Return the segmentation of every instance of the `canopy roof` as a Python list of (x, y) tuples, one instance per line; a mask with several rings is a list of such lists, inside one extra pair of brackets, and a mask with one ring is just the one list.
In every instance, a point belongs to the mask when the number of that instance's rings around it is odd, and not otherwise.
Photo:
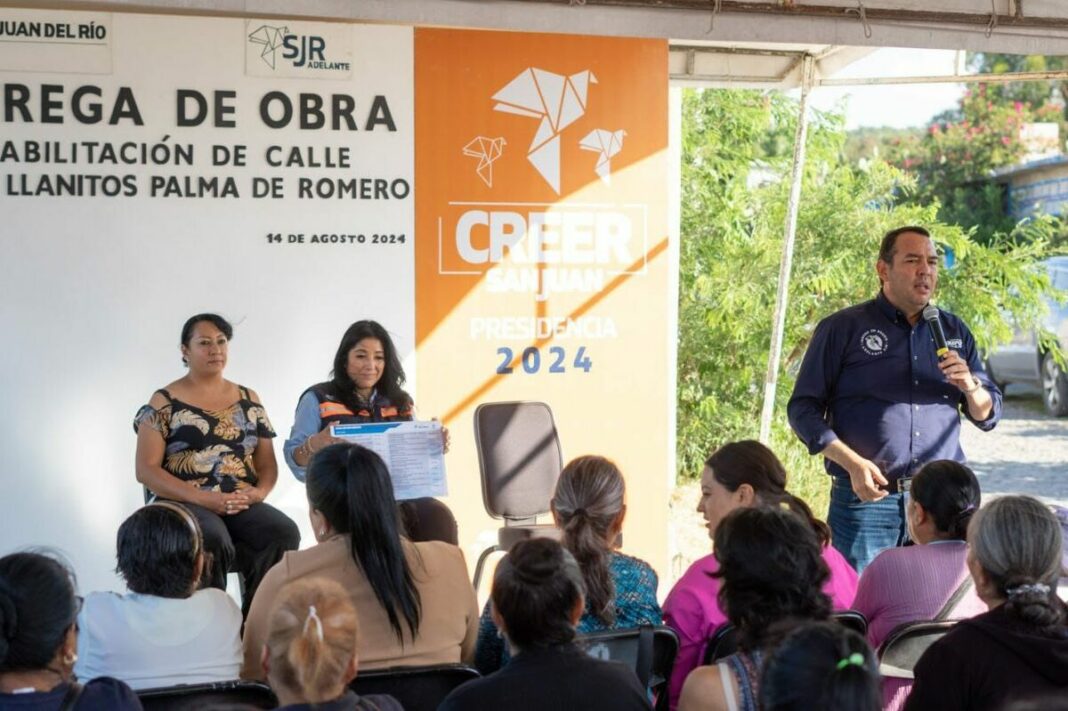
[(1024, 54), (1068, 54), (1068, 3), (1063, 0), (303, 0), (299, 3), (282, 0), (75, 0), (44, 2), (0, 0), (0, 5), (123, 10), (127, 11), (298, 17), (373, 22), (665, 38), (682, 43), (711, 42), (840, 46), (941, 48)]

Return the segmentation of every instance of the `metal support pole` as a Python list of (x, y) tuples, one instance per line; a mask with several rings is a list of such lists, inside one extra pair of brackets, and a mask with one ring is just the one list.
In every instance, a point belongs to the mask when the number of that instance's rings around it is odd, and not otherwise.
[(814, 58), (807, 54), (803, 57), (801, 90), (797, 131), (795, 138), (791, 184), (787, 209), (784, 241), (773, 321), (773, 326), (760, 427), (760, 441), (768, 444), (771, 425), (775, 404), (778, 372), (780, 367), (784, 327), (788, 303), (788, 295), (805, 158), (805, 148), (808, 122), (807, 111), (808, 97), (814, 81)]

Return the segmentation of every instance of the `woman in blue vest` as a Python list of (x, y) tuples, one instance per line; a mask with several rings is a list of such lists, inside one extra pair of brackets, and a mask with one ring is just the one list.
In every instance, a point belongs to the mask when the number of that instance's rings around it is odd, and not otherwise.
[[(295, 477), (304, 482), (305, 468), (314, 453), (331, 444), (341, 441), (330, 433), (330, 425), (342, 424), (409, 421), (414, 419), (414, 402), (404, 388), (405, 374), (390, 335), (378, 322), (362, 320), (352, 324), (346, 331), (335, 354), (331, 379), (309, 387), (299, 399), (290, 436), (284, 444), (284, 456)], [(440, 540), (456, 545), (458, 541), (456, 522), (449, 508), (432, 497), (400, 501), (399, 508), (408, 537), (413, 541)]]

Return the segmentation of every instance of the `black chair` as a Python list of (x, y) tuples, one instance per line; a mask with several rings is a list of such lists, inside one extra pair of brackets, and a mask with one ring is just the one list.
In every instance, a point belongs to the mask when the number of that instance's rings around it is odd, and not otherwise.
[(623, 662), (634, 669), (641, 683), (652, 692), (656, 700), (655, 709), (661, 711), (668, 709), (667, 683), (670, 678), (679, 646), (679, 639), (674, 630), (665, 626), (644, 625), (639, 627), (578, 635), (575, 642), (590, 655), (597, 658)]
[[(706, 645), (703, 664), (707, 665), (714, 663), (738, 650), (737, 628), (728, 623), (717, 629)], [(861, 612), (853, 610), (841, 610), (832, 613), (830, 619), (856, 632), (864, 637), (867, 631), (867, 620)]]
[(956, 624), (957, 620), (944, 620), (940, 621), (925, 621), (905, 623), (895, 627), (882, 643), (877, 654), (880, 664), (880, 674), (885, 678), (912, 679), (915, 666), (921, 656), (932, 644), (942, 637)]
[(406, 711), (436, 711), (437, 707), (453, 689), (470, 680), (479, 678), (480, 674), (473, 668), (459, 663), (417, 667), (397, 667), (376, 670), (360, 671), (349, 687), (359, 695), (388, 694), (397, 699)]
[(481, 477), (483, 500), (486, 511), (493, 517), (504, 520), (504, 527), (498, 530), (498, 544), (483, 551), (476, 562), (473, 583), (477, 592), (486, 561), (493, 552), (507, 552), (517, 541), (544, 536), (559, 538), (559, 532), (553, 524), (537, 524), (537, 516), (550, 512), (550, 503), (563, 463), (559, 439), (550, 407), (542, 402), (498, 402), (481, 404), (474, 413), (474, 430)]
[(277, 707), (278, 701), (273, 691), (265, 684), (258, 682), (234, 680), (235, 681), (179, 685), (140, 690), (136, 692), (145, 711), (195, 711), (217, 705), (230, 706), (241, 706), (259, 709), (273, 709)]
[(866, 637), (868, 626), (868, 622), (865, 616), (861, 612), (854, 610), (840, 610), (832, 613), (831, 619), (848, 628), (856, 632), (862, 637)]

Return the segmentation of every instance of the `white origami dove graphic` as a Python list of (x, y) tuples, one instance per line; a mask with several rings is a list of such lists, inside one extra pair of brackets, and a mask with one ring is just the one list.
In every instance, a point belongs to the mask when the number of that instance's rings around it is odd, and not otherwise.
[(461, 149), (465, 156), (480, 158), (476, 169), (478, 174), (487, 185), (492, 188), (492, 163), (502, 156), (504, 146), (506, 142), (503, 137), (491, 138), (478, 136)]
[(288, 26), (278, 27), (263, 25), (248, 35), (250, 42), (265, 45), (260, 58), (273, 69), (275, 69), (275, 56), (277, 51), (282, 45), (283, 39), (285, 35), (289, 34)]
[(537, 68), (527, 68), (491, 98), (497, 102), (494, 110), (540, 119), (540, 123), (528, 150), (528, 159), (558, 195), (560, 192), (560, 134), (563, 129), (581, 117), (586, 111), (588, 85), (597, 81), (592, 72), (587, 70), (566, 77)]
[(612, 131), (602, 129), (594, 129), (579, 142), (581, 149), (600, 153), (595, 170), (605, 184), (610, 184), (610, 178), (611, 168), (610, 159), (622, 150), (623, 139), (626, 133), (623, 129)]

